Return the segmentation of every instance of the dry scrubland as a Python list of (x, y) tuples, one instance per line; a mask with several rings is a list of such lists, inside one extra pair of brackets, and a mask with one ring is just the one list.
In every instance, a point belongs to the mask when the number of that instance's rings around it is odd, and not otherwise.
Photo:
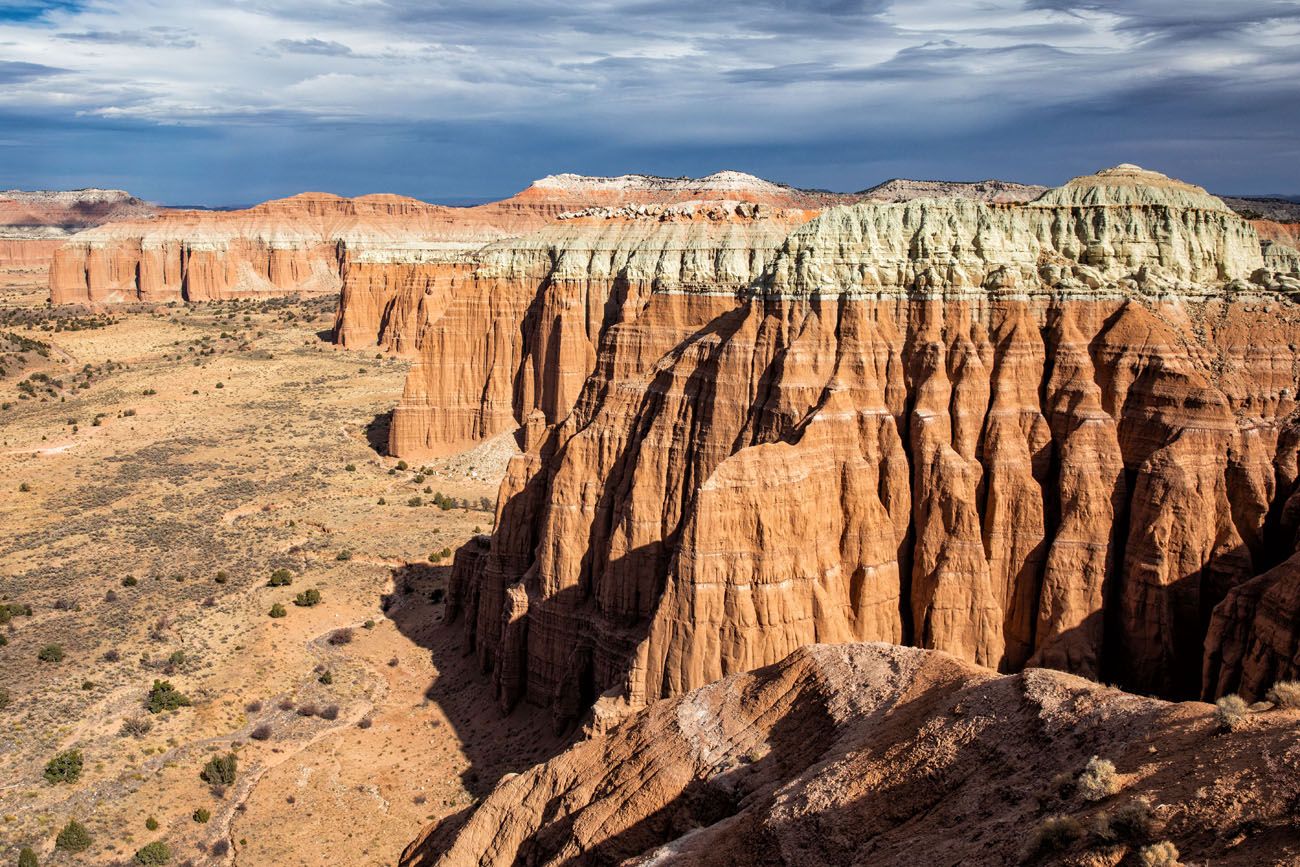
[[(390, 864), (427, 821), (464, 810), (503, 774), (543, 757), (554, 746), (531, 733), (549, 728), (500, 718), (460, 649), (459, 631), (440, 627), (447, 563), (437, 556), (491, 526), (490, 500), (513, 443), (493, 442), (471, 455), (428, 465), (428, 477), (376, 451), (407, 368), (401, 360), (333, 349), (325, 340), (335, 298), (233, 302), (196, 307), (126, 307), (107, 317), (46, 308), (32, 289), (10, 286), (0, 299), (0, 404), (0, 582), (0, 602), (10, 606), (0, 637), (0, 863), (15, 863), (21, 847), (31, 846), (42, 864), (131, 863), (140, 847), (163, 840), (174, 864)], [(153, 715), (144, 707), (154, 680), (169, 681), (191, 704)], [(82, 770), (75, 782), (47, 782), (46, 762), (69, 749), (82, 754)], [(87, 827), (91, 845), (77, 855), (55, 848), (56, 835), (73, 818)], [(200, 778), (205, 762), (234, 752), (235, 782), (213, 785)], [(289, 586), (266, 586), (279, 568), (292, 574)], [(294, 604), (314, 588), (320, 604)], [(447, 497), (471, 508), (445, 508)]]

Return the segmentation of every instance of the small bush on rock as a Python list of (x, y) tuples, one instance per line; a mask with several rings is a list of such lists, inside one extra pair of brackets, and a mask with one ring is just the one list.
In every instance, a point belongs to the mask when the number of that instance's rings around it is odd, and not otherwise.
[(1300, 681), (1283, 681), (1275, 684), (1267, 695), (1267, 699), (1279, 708), (1290, 709), (1300, 708)]
[(1089, 801), (1098, 801), (1110, 796), (1119, 791), (1120, 785), (1114, 764), (1108, 760), (1093, 756), (1088, 762), (1076, 783), (1076, 788), (1081, 797)]
[(1043, 820), (1035, 830), (1029, 846), (1031, 855), (1059, 851), (1068, 847), (1083, 836), (1083, 827), (1079, 821), (1069, 816), (1049, 816)]
[(1143, 847), (1138, 853), (1138, 862), (1141, 867), (1179, 867), (1179, 861), (1180, 853), (1173, 843), (1166, 841), (1162, 841)]
[(1222, 731), (1234, 731), (1242, 727), (1246, 720), (1247, 706), (1244, 700), (1235, 694), (1221, 697), (1216, 703), (1216, 712), (1215, 716), (1218, 727)]

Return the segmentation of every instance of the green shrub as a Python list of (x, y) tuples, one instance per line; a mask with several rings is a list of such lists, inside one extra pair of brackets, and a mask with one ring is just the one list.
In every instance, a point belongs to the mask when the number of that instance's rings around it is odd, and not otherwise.
[(1300, 681), (1283, 681), (1275, 684), (1267, 695), (1267, 699), (1279, 708), (1290, 709), (1300, 708)]
[(57, 755), (48, 762), (44, 770), (44, 778), (51, 783), (73, 783), (78, 780), (83, 770), (84, 760), (82, 753), (77, 750), (68, 750)]
[(280, 568), (273, 571), (268, 582), (268, 586), (272, 587), (289, 586), (292, 582), (292, 574), (288, 569)]
[(1247, 706), (1244, 700), (1235, 694), (1221, 697), (1216, 703), (1216, 721), (1221, 731), (1233, 731), (1242, 727), (1246, 721)]
[(274, 618), (282, 618), (287, 616), (287, 611), (283, 604), (277, 602), (272, 605), (269, 613), (269, 617)]
[(91, 846), (92, 839), (86, 828), (74, 819), (71, 819), (56, 836), (56, 848), (60, 850), (75, 853), (83, 852)]
[(29, 483), (24, 482), (20, 484), (18, 490), (23, 493), (31, 492), (31, 488)]
[(311, 588), (298, 594), (294, 600), (294, 604), (301, 607), (312, 607), (320, 603), (322, 599), (320, 592), (316, 588)]
[(217, 572), (214, 580), (218, 584), (223, 584), (227, 583), (229, 576), (227, 572), (223, 570)]
[(166, 711), (170, 711), (191, 705), (190, 699), (179, 691), (168, 681), (155, 680), (148, 695), (145, 707), (151, 713), (156, 714)]
[(355, 472), (356, 468), (355, 464), (350, 463), (344, 466), (345, 471), (350, 472)]
[(423, 501), (421, 497), (417, 495), (410, 498), (407, 503), (409, 507), (419, 507), (423, 505)]
[(210, 820), (211, 816), (210, 811), (205, 808), (197, 808), (192, 815), (193, 820), (197, 823), (201, 824), (205, 824)]
[(232, 785), (235, 781), (237, 770), (237, 757), (233, 752), (228, 754), (211, 757), (202, 770), (200, 774), (201, 779), (212, 785)]
[(318, 677), (318, 682), (323, 685), (331, 685), (333, 682), (332, 674), (328, 669)]
[(370, 619), (363, 622), (363, 628), (367, 629), (371, 629), (375, 628), (375, 620)]
[(349, 550), (344, 550), (339, 552), (336, 556), (336, 561), (344, 562), (352, 560), (352, 554)]
[(404, 460), (400, 460), (396, 465), (396, 469), (400, 471), (406, 471), (408, 468), (408, 463)]
[(1039, 824), (1029, 844), (1030, 854), (1048, 853), (1065, 849), (1083, 836), (1083, 827), (1077, 819), (1069, 816), (1049, 816)]
[(182, 650), (176, 650), (170, 654), (167, 661), (168, 665), (177, 666), (183, 665), (186, 660), (186, 653)]
[(156, 831), (160, 825), (154, 816), (150, 816), (146, 819), (145, 824), (146, 828), (150, 831)]
[(42, 648), (38, 654), (38, 659), (44, 662), (59, 663), (66, 657), (63, 649), (60, 645), (54, 644), (49, 644)]
[(164, 865), (169, 863), (171, 859), (171, 850), (163, 841), (156, 841), (146, 845), (137, 851), (134, 856), (135, 863), (147, 867), (154, 867), (154, 865)]
[(37, 857), (34, 852), (30, 847), (25, 847), (20, 852), (18, 858), (17, 867), (39, 867)]
[(136, 577), (128, 575), (122, 579), (121, 584), (125, 587), (133, 587), (138, 584), (138, 580)]
[(1108, 760), (1093, 756), (1089, 761), (1077, 780), (1076, 787), (1080, 796), (1089, 801), (1098, 801), (1110, 796), (1119, 791), (1120, 785), (1114, 764)]
[(0, 688), (0, 710), (2, 710), (8, 706), (10, 702), (10, 695), (7, 689), (3, 688)]

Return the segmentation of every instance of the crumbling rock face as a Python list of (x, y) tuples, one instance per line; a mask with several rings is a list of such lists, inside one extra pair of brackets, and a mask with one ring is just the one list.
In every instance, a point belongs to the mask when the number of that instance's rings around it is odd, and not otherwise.
[[(627, 262), (681, 262), (663, 250), (537, 238), (548, 276), (532, 303), (548, 333), (524, 342), (543, 377), (515, 411), (529, 449), (506, 474), (491, 548), (457, 565), (468, 644), (492, 677), (503, 708), (523, 699), (552, 707), (562, 726), (604, 693), (597, 715), (622, 712), (776, 660), (812, 642), (890, 641), (915, 644), (1004, 672), (1045, 665), (1163, 695), (1190, 697), (1202, 692), (1202, 646), (1216, 604), (1290, 552), (1295, 536), (1278, 520), (1280, 432), (1295, 408), (1300, 316), (1265, 265), (1254, 229), (1203, 190), (1121, 166), (1017, 206), (950, 200), (836, 207), (791, 233), (747, 290), (736, 291), (746, 268), (723, 269), (721, 281), (670, 279), (678, 271), (623, 267)], [(613, 318), (591, 279), (622, 275), (634, 277)], [(499, 267), (528, 261), (528, 255), (503, 248)]]
[[(1119, 863), (1156, 839), (1172, 841), (1186, 863), (1245, 865), (1291, 862), (1300, 852), (1292, 808), (1300, 791), (1300, 753), (1294, 744), (1295, 711), (1252, 714), (1246, 730), (1217, 734), (1212, 707), (1137, 697), (1068, 675), (1041, 669), (1000, 677), (941, 653), (877, 644), (804, 646), (777, 665), (722, 680), (672, 700), (660, 701), (549, 761), (507, 778), (463, 820), (430, 828), (408, 848), (401, 862), (405, 867), (529, 865), (912, 865), (918, 863), (1014, 865), (1052, 856), (1035, 851), (1035, 830), (1049, 815), (1067, 815), (1092, 832), (1063, 843), (1062, 863)], [(1119, 792), (1098, 802), (1084, 800), (1072, 782), (1093, 755), (1114, 762)], [(1143, 803), (1152, 805), (1149, 828), (1104, 839), (1109, 818)]]
[(603, 361), (607, 378), (638, 372), (689, 333), (735, 305), (735, 296), (760, 274), (791, 227), (809, 219), (811, 212), (782, 210), (725, 219), (666, 220), (599, 216), (567, 219), (524, 237), (496, 242), (475, 254), (471, 261), (398, 271), (407, 285), (390, 306), (390, 318), (403, 321), (388, 348), (414, 350), (416, 361), (394, 414), (389, 452), (412, 459), (461, 449), (532, 420), (533, 425), (552, 425), (567, 416), (597, 362), (596, 348), (603, 335), (616, 330), (624, 339)]

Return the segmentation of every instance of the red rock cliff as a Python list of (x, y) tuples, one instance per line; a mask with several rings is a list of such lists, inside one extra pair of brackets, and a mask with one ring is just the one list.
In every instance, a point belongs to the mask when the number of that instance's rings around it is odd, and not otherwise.
[[(1120, 167), (1050, 191), (1026, 206), (936, 199), (835, 208), (790, 234), (753, 283), (662, 280), (660, 247), (612, 259), (570, 239), (542, 245), (552, 270), (529, 302), (554, 341), (536, 337), (542, 382), (522, 404), (530, 451), (513, 462), (502, 489), (497, 529), (488, 546), (462, 552), (455, 588), (468, 639), (506, 707), (521, 699), (551, 706), (563, 723), (608, 690), (602, 707), (635, 707), (783, 657), (808, 642), (882, 641), (916, 643), (995, 669), (1050, 666), (1160, 694), (1190, 696), (1201, 692), (1202, 647), (1215, 605), (1289, 552), (1292, 541), (1270, 517), (1292, 485), (1277, 469), (1281, 431), (1295, 404), (1300, 312), (1287, 297), (1300, 283), (1267, 271), (1254, 228), (1200, 189), (1131, 167)], [(629, 291), (607, 320), (605, 296), (586, 293), (589, 275), (608, 281), (608, 262)], [(593, 373), (577, 391), (587, 350)]]

